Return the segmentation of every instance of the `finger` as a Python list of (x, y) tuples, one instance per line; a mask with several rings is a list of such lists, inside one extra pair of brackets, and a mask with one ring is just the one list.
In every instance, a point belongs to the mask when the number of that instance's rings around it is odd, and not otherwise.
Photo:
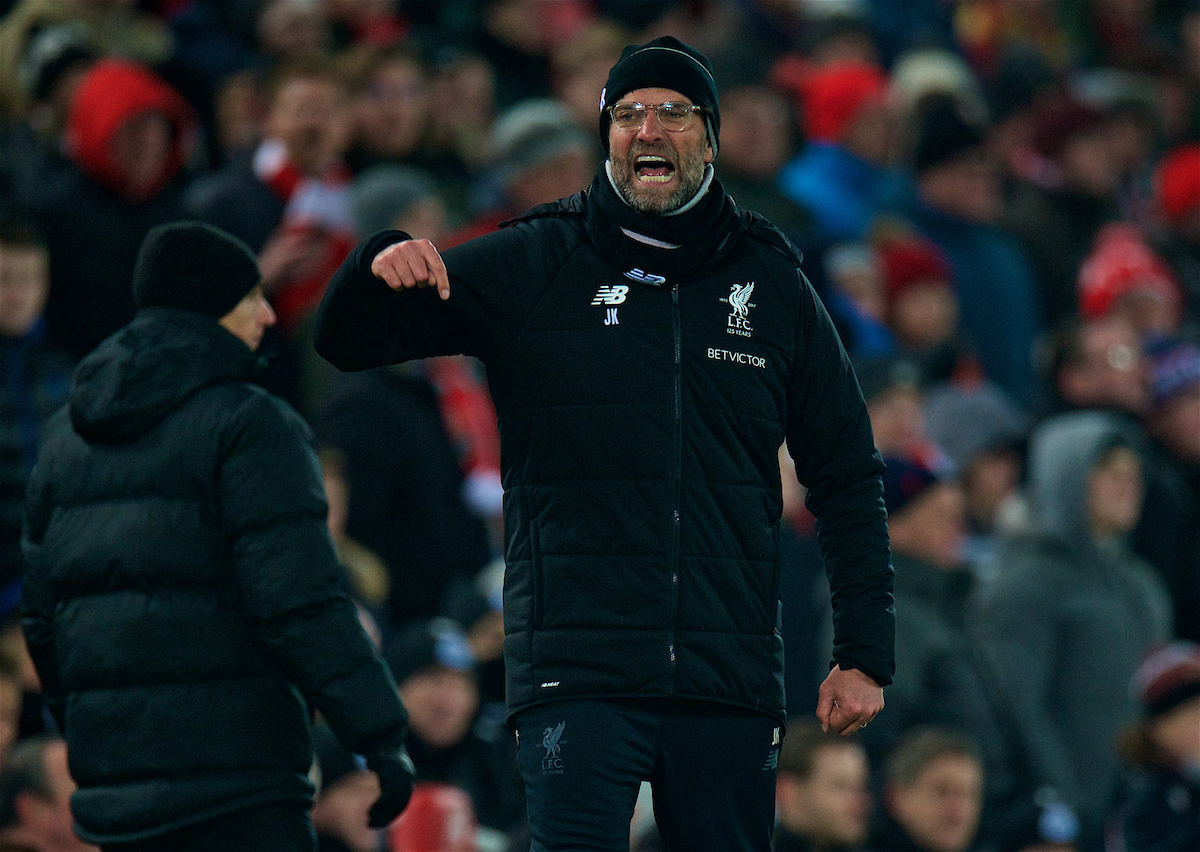
[(421, 262), (423, 274), (420, 286), (431, 286), (436, 288), (440, 297), (444, 300), (449, 298), (449, 277), (444, 263), (432, 242), (428, 240), (420, 240), (413, 243)]
[(836, 704), (835, 700), (827, 694), (820, 695), (816, 715), (822, 727), (823, 731), (828, 732), (831, 722), (831, 716)]
[(450, 284), (448, 272), (440, 255), (430, 242), (429, 247), (432, 254), (429, 265), (440, 297), (444, 300), (450, 299)]

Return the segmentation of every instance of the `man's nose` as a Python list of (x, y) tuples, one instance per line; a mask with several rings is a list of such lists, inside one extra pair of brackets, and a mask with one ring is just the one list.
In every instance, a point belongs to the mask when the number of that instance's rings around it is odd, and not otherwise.
[(660, 138), (666, 134), (658, 118), (656, 109), (647, 109), (645, 118), (638, 132), (638, 138), (646, 140), (651, 140)]

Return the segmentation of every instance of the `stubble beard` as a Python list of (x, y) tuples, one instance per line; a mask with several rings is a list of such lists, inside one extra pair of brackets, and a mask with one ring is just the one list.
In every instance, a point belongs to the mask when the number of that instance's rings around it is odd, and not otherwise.
[(664, 155), (664, 151), (653, 146), (644, 146), (630, 149), (622, 159), (611, 158), (611, 170), (614, 185), (626, 203), (639, 213), (650, 215), (662, 215), (678, 209), (693, 198), (704, 181), (704, 149), (685, 152), (668, 150), (665, 155), (673, 154), (678, 163), (676, 175), (677, 181), (675, 189), (669, 195), (661, 195), (655, 192), (653, 184), (642, 184), (637, 181), (634, 163), (637, 157), (646, 154)]

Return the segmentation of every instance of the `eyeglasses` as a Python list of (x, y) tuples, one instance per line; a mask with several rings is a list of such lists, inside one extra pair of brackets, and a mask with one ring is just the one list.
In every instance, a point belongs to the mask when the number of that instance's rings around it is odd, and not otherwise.
[(696, 114), (707, 112), (705, 108), (695, 105), (671, 102), (656, 104), (619, 103), (609, 107), (608, 111), (613, 124), (620, 129), (628, 130), (642, 127), (650, 110), (654, 111), (661, 126), (666, 130), (672, 132), (680, 132), (690, 127)]

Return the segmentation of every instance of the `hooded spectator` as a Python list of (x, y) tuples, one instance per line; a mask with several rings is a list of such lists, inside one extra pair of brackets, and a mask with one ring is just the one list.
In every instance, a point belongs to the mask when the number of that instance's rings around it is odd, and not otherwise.
[(861, 238), (870, 227), (890, 181), (887, 168), (893, 156), (894, 124), (886, 96), (888, 76), (878, 67), (860, 62), (842, 62), (819, 68), (809, 68), (778, 82), (793, 89), (807, 144), (779, 173), (779, 185), (785, 195), (812, 213), (818, 231), (812, 239), (816, 245)]
[(138, 246), (151, 227), (180, 217), (181, 171), (192, 147), (195, 124), (194, 114), (181, 95), (149, 69), (127, 60), (107, 59), (95, 63), (81, 79), (70, 104), (63, 141), (71, 164), (59, 171), (29, 200), (45, 231), (51, 264), (51, 290), (45, 313), (52, 340), (79, 358), (132, 317), (135, 307), (129, 287)]
[(1002, 547), (996, 579), (981, 589), (975, 624), (997, 687), (1013, 705), (1014, 741), (1027, 774), (1022, 787), (1030, 793), (1047, 786), (1080, 818), (1082, 848), (1097, 841), (1105, 803), (1113, 793), (1120, 771), (1112, 745), (1120, 728), (1136, 716), (1136, 706), (1126, 687), (1143, 654), (1172, 635), (1169, 594), (1155, 571), (1130, 551), (1124, 540), (1139, 519), (1143, 490), (1138, 437), (1123, 420), (1101, 412), (1077, 412), (1047, 419), (1032, 434), (1029, 459), (1032, 532), (1013, 534)]

